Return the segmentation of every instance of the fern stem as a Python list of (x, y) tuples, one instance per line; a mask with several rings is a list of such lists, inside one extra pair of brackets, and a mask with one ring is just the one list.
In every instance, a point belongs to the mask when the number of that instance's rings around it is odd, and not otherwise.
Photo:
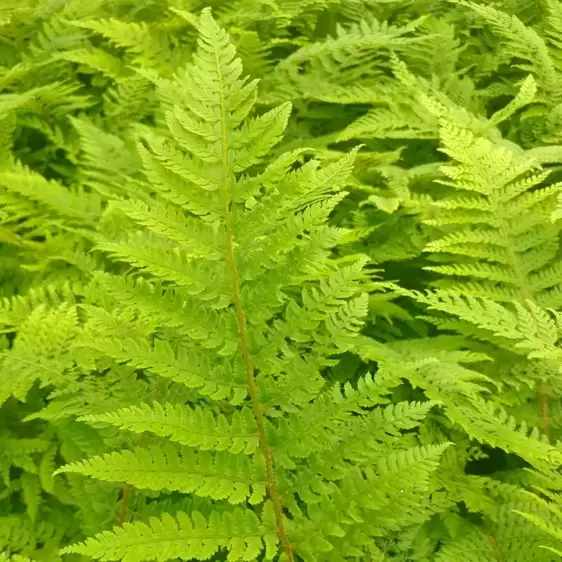
[(236, 267), (234, 251), (234, 237), (227, 222), (227, 257), (233, 277), (233, 297), (238, 323), (240, 348), (243, 358), (248, 380), (248, 387), (258, 431), (260, 448), (265, 460), (268, 493), (274, 509), (278, 537), (289, 562), (294, 562), (293, 549), (285, 528), (285, 517), (283, 513), (283, 505), (281, 495), (278, 489), (273, 463), (272, 451), (268, 441), (265, 425), (264, 407), (259, 398), (252, 358), (248, 348), (246, 317), (241, 300), (239, 275)]
[(287, 562), (294, 562), (293, 547), (289, 539), (285, 526), (285, 516), (283, 510), (283, 501), (277, 485), (277, 481), (274, 468), (272, 451), (268, 439), (265, 424), (264, 407), (260, 400), (255, 375), (253, 359), (249, 350), (246, 315), (242, 302), (240, 283), (240, 277), (236, 263), (234, 235), (230, 221), (230, 207), (229, 184), (232, 174), (228, 158), (228, 123), (220, 63), (219, 58), (215, 52), (215, 58), (218, 72), (221, 110), (221, 146), (223, 209), (223, 217), (226, 234), (226, 258), (232, 277), (233, 302), (235, 309), (237, 320), (240, 350), (242, 355), (248, 382), (248, 391), (251, 399), (253, 414), (257, 425), (259, 440), (259, 446), (265, 462), (266, 475), (268, 494), (272, 504), (275, 516), (277, 533), (281, 546), (287, 558)]
[[(511, 246), (509, 237), (506, 235), (505, 240), (512, 263), (512, 266), (516, 274), (519, 281), (521, 294), (524, 301), (528, 301), (535, 302), (534, 296), (533, 292), (527, 283), (525, 274), (519, 259), (517, 255), (514, 251)], [(549, 416), (548, 389), (543, 380), (539, 386), (538, 397), (539, 410), (542, 428), (546, 436), (549, 437)]]
[[(135, 487), (129, 484), (125, 484), (122, 488), (122, 496), (119, 517), (118, 515), (117, 522), (117, 526), (121, 527), (125, 521), (128, 507), (128, 501), (131, 496), (135, 491)], [(140, 436), (138, 440), (138, 446), (140, 447), (143, 443), (147, 437), (147, 433), (143, 432)], [(160, 394), (159, 388), (156, 388), (153, 393), (153, 400), (155, 403), (158, 399)]]
[(539, 404), (541, 415), (541, 420), (544, 432), (547, 437), (549, 437), (549, 413), (548, 392), (548, 388), (545, 382), (543, 380), (540, 385), (539, 392)]
[(488, 539), (497, 558), (497, 562), (503, 562), (504, 560), (502, 553), (498, 545), (496, 540), (493, 535), (488, 532), (487, 530), (482, 527), (481, 526), (481, 531), (485, 534)]
[(122, 496), (119, 516), (118, 516), (116, 524), (120, 527), (122, 526), (125, 520), (127, 512), (128, 506), (128, 501), (134, 490), (134, 486), (130, 485), (125, 485), (122, 489)]

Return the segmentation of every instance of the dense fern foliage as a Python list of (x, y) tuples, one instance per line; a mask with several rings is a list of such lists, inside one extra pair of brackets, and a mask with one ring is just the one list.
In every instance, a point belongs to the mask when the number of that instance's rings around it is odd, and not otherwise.
[(3, 0), (0, 11), (0, 562), (118, 561), (443, 562), (553, 562), (562, 558), (562, 176), (562, 4), (557, 0)]

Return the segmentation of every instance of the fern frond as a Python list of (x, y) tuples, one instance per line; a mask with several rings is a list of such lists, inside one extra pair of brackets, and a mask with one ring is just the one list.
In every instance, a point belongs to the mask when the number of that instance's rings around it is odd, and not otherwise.
[(492, 115), (489, 120), (489, 126), (496, 126), (509, 118), (517, 111), (523, 107), (532, 103), (535, 97), (537, 91), (537, 87), (532, 75), (529, 75), (522, 83), (519, 91), (513, 100)]
[[(216, 279), (216, 287), (208, 287), (208, 279), (216, 270), (216, 266), (212, 264), (207, 264), (200, 258), (196, 261), (192, 259), (193, 252), (174, 245), (169, 244), (155, 236), (138, 232), (125, 241), (117, 242), (100, 242), (96, 247), (112, 257), (131, 264), (139, 270), (161, 281), (172, 282), (186, 293), (204, 301), (214, 301), (216, 308), (222, 308), (229, 303), (230, 297), (228, 279), (225, 274), (222, 279)], [(190, 231), (184, 230), (184, 237), (188, 236)]]
[(56, 56), (56, 60), (62, 60), (79, 65), (82, 68), (86, 68), (91, 72), (98, 72), (113, 79), (117, 79), (123, 75), (125, 70), (121, 60), (106, 51), (102, 49), (91, 47), (59, 52)]
[(11, 394), (22, 401), (36, 380), (40, 380), (42, 385), (57, 384), (63, 384), (65, 372), (72, 371), (74, 364), (72, 350), (68, 348), (79, 333), (76, 308), (65, 304), (53, 309), (47, 309), (44, 305), (40, 305), (32, 311), (21, 325), (16, 339), (12, 348), (2, 353), (1, 358), (3, 384), (0, 393), (0, 403), (4, 402)]
[(245, 560), (254, 559), (262, 553), (265, 545), (266, 550), (265, 559), (272, 559), (277, 550), (274, 525), (271, 515), (271, 510), (267, 510), (261, 520), (251, 511), (238, 508), (232, 511), (221, 514), (213, 513), (207, 521), (198, 511), (190, 514), (178, 513), (176, 518), (166, 515), (160, 519), (151, 518), (149, 524), (139, 523), (125, 523), (122, 528), (115, 528), (113, 532), (106, 531), (80, 544), (65, 548), (62, 553), (75, 553), (102, 560), (124, 560), (128, 562), (140, 562), (147, 559), (146, 544), (159, 545), (149, 556), (160, 562), (180, 557), (187, 557), (197, 559), (207, 559), (219, 551), (228, 550), (230, 560)]
[[(47, 180), (41, 175), (33, 172), (20, 165), (16, 165), (13, 170), (0, 172), (0, 186), (9, 193), (37, 205), (42, 211), (67, 220), (71, 224), (88, 225), (93, 223), (98, 213), (99, 203), (95, 197), (90, 197), (85, 193), (73, 193), (57, 182)], [(33, 212), (28, 213), (33, 216)]]
[[(151, 283), (141, 278), (137, 280), (117, 277), (104, 273), (98, 273), (96, 277), (96, 284), (104, 288), (117, 302), (126, 303), (148, 317), (152, 316), (163, 324), (180, 330), (194, 340), (199, 341), (207, 348), (223, 347), (223, 353), (227, 354), (235, 345), (236, 337), (233, 332), (232, 319), (232, 314), (227, 315), (231, 318), (220, 321), (218, 313), (214, 310), (204, 310), (201, 305), (194, 304), (189, 294), (180, 288), (169, 288), (159, 283)], [(228, 326), (230, 334), (220, 330)]]
[[(228, 550), (229, 560), (279, 557), (290, 562), (341, 550), (355, 557), (367, 555), (380, 530), (394, 532), (429, 519), (436, 508), (429, 498), (440, 457), (447, 446), (444, 439), (420, 446), (413, 433), (428, 415), (432, 403), (387, 407), (394, 383), (380, 385), (368, 375), (344, 386), (329, 383), (329, 370), (343, 354), (354, 348), (368, 310), (366, 258), (354, 255), (338, 259), (331, 256), (332, 248), (354, 236), (349, 230), (326, 223), (342, 199), (360, 147), (324, 165), (301, 149), (269, 161), (269, 154), (282, 137), (291, 109), (287, 103), (261, 114), (252, 113), (257, 95), (257, 82), (242, 77), (242, 66), (226, 33), (205, 9), (198, 21), (199, 41), (192, 62), (170, 79), (142, 70), (143, 79), (155, 84), (162, 104), (156, 127), (139, 127), (139, 146), (145, 177), (135, 176), (134, 188), (116, 195), (106, 216), (122, 223), (95, 236), (100, 250), (129, 264), (128, 275), (117, 275), (114, 268), (96, 272), (85, 291), (84, 325), (75, 345), (118, 372), (137, 371), (154, 396), (123, 399), (126, 409), (105, 408), (98, 393), (82, 420), (109, 435), (118, 448), (129, 441), (110, 428), (152, 433), (149, 444), (83, 459), (74, 457), (60, 472), (87, 474), (113, 483), (124, 482), (155, 495), (172, 492), (215, 498), (202, 520), (196, 512), (123, 526), (64, 550), (97, 558), (136, 561), (154, 558), (154, 544), (160, 560), (179, 557), (208, 558)], [(409, 472), (401, 494), (395, 486), (397, 476)], [(381, 36), (403, 33), (381, 25)], [(131, 488), (124, 487), (122, 501), (125, 511)], [(232, 509), (224, 499), (245, 505), (241, 510)], [(364, 25), (361, 40), (373, 44)], [(376, 514), (376, 526), (363, 523)]]
[(544, 39), (531, 27), (526, 25), (516, 16), (507, 14), (492, 7), (477, 4), (463, 0), (454, 1), (471, 9), (491, 25), (495, 32), (506, 40), (506, 44), (513, 50), (508, 55), (511, 59), (516, 52), (518, 58), (526, 59), (527, 63), (517, 65), (522, 69), (535, 75), (540, 88), (541, 96), (545, 101), (559, 100), (562, 93), (562, 87), (561, 77), (552, 58)]
[(335, 37), (331, 37), (323, 42), (303, 47), (294, 53), (284, 61), (283, 65), (301, 64), (305, 61), (316, 61), (326, 64), (332, 58), (344, 66), (358, 60), (363, 55), (371, 50), (376, 51), (382, 48), (399, 51), (414, 43), (424, 39), (412, 35), (423, 21), (417, 20), (403, 26), (394, 26), (374, 19), (370, 21), (364, 20), (357, 24), (353, 24), (347, 28), (338, 25)]
[(521, 304), (515, 302), (513, 310), (490, 299), (465, 296), (451, 291), (443, 292), (438, 292), (424, 294), (412, 292), (403, 292), (426, 304), (432, 309), (437, 310), (450, 314), (484, 329), (492, 332), (496, 335), (512, 341), (512, 348), (533, 358), (560, 360), (560, 349), (556, 344), (560, 337), (559, 329), (560, 321), (558, 314), (551, 315), (531, 301)]
[(221, 249), (224, 243), (224, 234), (209, 224), (194, 219), (186, 215), (176, 207), (148, 199), (146, 202), (131, 200), (121, 200), (114, 205), (117, 210), (152, 232), (180, 245), (182, 250), (190, 257), (201, 259), (218, 260), (221, 256)]
[(468, 259), (461, 260), (455, 258), (455, 264), (430, 266), (428, 269), (454, 278), (445, 286), (474, 295), (496, 299), (503, 293), (503, 300), (523, 300), (547, 298), (549, 291), (556, 290), (557, 285), (554, 272), (557, 268), (557, 229), (544, 220), (553, 210), (553, 200), (560, 189), (559, 183), (544, 186), (550, 175), (518, 147), (510, 148), (477, 135), (441, 114), (441, 136), (444, 146), (443, 151), (453, 159), (452, 163), (441, 168), (447, 179), (439, 182), (459, 192), (435, 202), (437, 213), (427, 222), (439, 227), (443, 233), (426, 247), (427, 251), (443, 254), (443, 261), (460, 255)]
[[(217, 400), (228, 399), (235, 404), (246, 398), (247, 392), (242, 366), (238, 361), (234, 364), (216, 364), (212, 355), (204, 347), (194, 346), (183, 346), (176, 352), (167, 340), (158, 339), (152, 344), (145, 339), (124, 338), (121, 342), (115, 338), (113, 334), (105, 334), (101, 337), (95, 336), (91, 339), (88, 335), (80, 344), (95, 349), (120, 363), (126, 363), (132, 367), (145, 369), (154, 374), (195, 389), (203, 396), (209, 396)], [(223, 348), (225, 357), (232, 353), (232, 349)], [(205, 342), (213, 348), (222, 342), (213, 342)], [(193, 328), (190, 328), (188, 335), (193, 335)]]
[(543, 540), (542, 548), (559, 555), (561, 547), (562, 535), (560, 525), (562, 518), (559, 476), (555, 471), (549, 472), (542, 474), (536, 474), (539, 476), (540, 486), (535, 486), (533, 492), (528, 491), (528, 501), (521, 505), (516, 506), (514, 513), (524, 518), (536, 528), (542, 532), (545, 539), (552, 539), (551, 543), (547, 545), (547, 540)]
[(72, 286), (69, 282), (62, 285), (45, 285), (32, 289), (24, 295), (17, 295), (11, 298), (2, 298), (0, 306), (0, 325), (3, 325), (2, 331), (11, 331), (15, 326), (20, 326), (33, 311), (33, 310), (43, 304), (48, 308), (56, 308), (64, 303), (69, 304), (76, 304), (76, 296), (79, 291), (79, 286)]
[(471, 437), (481, 442), (488, 443), (493, 446), (500, 446), (505, 450), (517, 454), (535, 466), (539, 467), (551, 464), (557, 464), (561, 462), (562, 456), (559, 450), (548, 443), (547, 439), (543, 437), (538, 429), (528, 427), (524, 422), (519, 425), (516, 419), (494, 405), (483, 400), (469, 407), (452, 407), (448, 412), (452, 419), (461, 425)]
[(115, 45), (127, 50), (133, 57), (133, 63), (149, 66), (161, 66), (171, 58), (170, 47), (167, 36), (163, 32), (158, 33), (156, 29), (149, 27), (145, 22), (127, 22), (115, 19), (107, 20), (85, 20), (72, 22), (76, 27), (94, 32), (102, 35)]
[(338, 141), (343, 141), (351, 139), (374, 138), (405, 139), (431, 139), (436, 137), (436, 129), (434, 117), (418, 107), (405, 107), (391, 103), (389, 108), (381, 107), (372, 109), (363, 116), (356, 120), (339, 134)]
[(79, 420), (91, 423), (109, 424), (136, 433), (150, 432), (161, 437), (166, 437), (174, 442), (204, 450), (228, 451), (232, 453), (254, 454), (258, 446), (258, 435), (255, 421), (249, 408), (238, 409), (228, 418), (221, 414), (216, 414), (211, 411), (179, 405), (154, 403), (151, 405), (143, 404), (103, 414), (83, 416)]
[(254, 462), (246, 456), (236, 455), (224, 452), (211, 453), (207, 452), (194, 452), (192, 449), (171, 444), (165, 444), (129, 451), (115, 452), (99, 457), (91, 458), (84, 462), (69, 464), (55, 473), (69, 472), (93, 476), (101, 480), (130, 483), (137, 488), (177, 491), (209, 497), (215, 500), (227, 499), (231, 503), (237, 504), (247, 500), (252, 504), (262, 502), (266, 492), (266, 482), (263, 465), (257, 464), (257, 456)]
[(81, 152), (78, 157), (80, 164), (80, 178), (83, 185), (93, 188), (107, 196), (112, 197), (127, 192), (127, 188), (140, 168), (140, 158), (126, 140), (101, 129), (97, 126), (83, 119), (71, 118), (70, 120), (79, 135)]

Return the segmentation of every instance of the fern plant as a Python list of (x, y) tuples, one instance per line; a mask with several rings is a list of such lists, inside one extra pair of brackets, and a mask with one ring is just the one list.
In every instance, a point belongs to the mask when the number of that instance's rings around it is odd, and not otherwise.
[(0, 5), (0, 477), (0, 561), (83, 560), (210, 560), (551, 562), (560, 558), (561, 389), (559, 382), (560, 161), (560, 8), (551, 0), (454, 1), (276, 0), (191, 1), (177, 0), (30, 0)]
[[(95, 273), (92, 288), (98, 296), (82, 306), (86, 319), (75, 346), (90, 350), (99, 361), (106, 358), (189, 388), (187, 401), (161, 403), (156, 395), (150, 402), (81, 416), (80, 421), (146, 435), (136, 446), (66, 465), (58, 473), (77, 473), (156, 492), (157, 498), (176, 492), (212, 500), (186, 511), (131, 522), (126, 512), (120, 519), (123, 525), (62, 550), (107, 560), (204, 559), (227, 550), (229, 559), (334, 560), (377, 552), (377, 536), (411, 526), (431, 515), (430, 476), (448, 442), (423, 445), (401, 431), (414, 429), (428, 413), (432, 403), (388, 404), (389, 388), (376, 384), (368, 374), (342, 387), (327, 380), (323, 371), (352, 346), (365, 316), (369, 278), (363, 259), (356, 257), (341, 263), (330, 258), (330, 249), (347, 235), (344, 229), (326, 225), (326, 219), (345, 194), (340, 191), (351, 172), (355, 151), (322, 169), (314, 159), (299, 163), (300, 153), (287, 153), (269, 163), (264, 159), (283, 133), (291, 108), (286, 104), (255, 117), (249, 117), (256, 95), (256, 82), (241, 77), (242, 68), (228, 37), (205, 10), (200, 17), (198, 47), (192, 63), (175, 78), (155, 81), (165, 101), (167, 131), (143, 134), (139, 149), (145, 166), (146, 197), (115, 199), (107, 212), (117, 213), (132, 226), (114, 239), (99, 237), (97, 248), (132, 268), (126, 277), (108, 271)], [(400, 491), (393, 483), (402, 474)]]

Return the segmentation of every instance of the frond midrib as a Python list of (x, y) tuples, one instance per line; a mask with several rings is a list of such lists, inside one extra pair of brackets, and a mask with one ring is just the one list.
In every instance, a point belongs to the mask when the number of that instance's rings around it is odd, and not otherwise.
[(265, 464), (268, 494), (272, 504), (276, 522), (276, 533), (289, 562), (294, 562), (293, 548), (286, 532), (282, 498), (278, 489), (272, 455), (265, 425), (264, 406), (260, 399), (254, 371), (253, 361), (248, 344), (246, 314), (243, 306), (240, 285), (240, 275), (236, 264), (235, 241), (230, 221), (230, 205), (229, 182), (232, 176), (232, 171), (228, 161), (229, 150), (227, 130), (229, 125), (224, 94), (224, 87), (219, 54), (214, 47), (214, 56), (219, 86), (221, 122), (221, 155), (223, 206), (223, 217), (226, 234), (226, 255), (228, 265), (231, 271), (232, 279), (233, 300), (237, 318), (239, 337), (239, 346), (242, 354), (248, 381), (248, 389), (252, 404), (252, 408), (258, 429), (260, 448)]

